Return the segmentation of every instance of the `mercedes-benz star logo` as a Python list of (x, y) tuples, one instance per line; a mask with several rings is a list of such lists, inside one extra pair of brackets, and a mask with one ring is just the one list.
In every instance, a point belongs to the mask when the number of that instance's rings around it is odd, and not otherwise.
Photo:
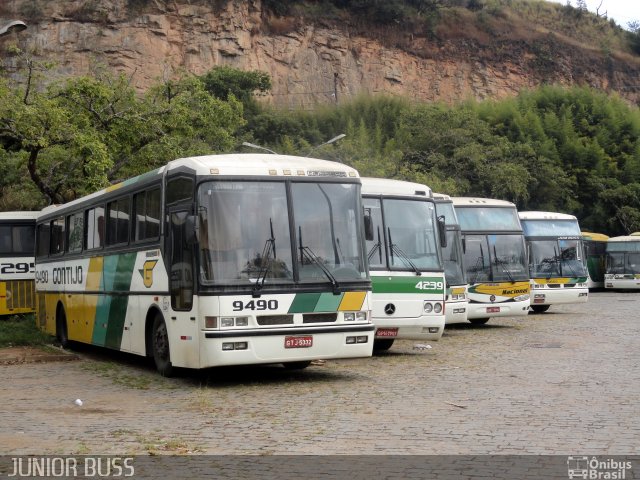
[(384, 307), (384, 311), (387, 315), (391, 315), (394, 313), (395, 313), (396, 308), (394, 304), (389, 303)]

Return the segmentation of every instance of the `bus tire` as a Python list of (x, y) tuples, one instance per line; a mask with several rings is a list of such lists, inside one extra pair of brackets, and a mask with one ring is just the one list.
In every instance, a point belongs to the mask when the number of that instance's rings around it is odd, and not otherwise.
[(474, 325), (482, 325), (486, 324), (489, 320), (491, 318), (476, 318), (472, 319), (469, 319), (469, 322)]
[(174, 368), (172, 365), (170, 358), (170, 351), (168, 334), (166, 324), (161, 314), (156, 314), (153, 323), (151, 341), (152, 352), (155, 365), (158, 372), (165, 377), (171, 377), (174, 373)]
[(394, 342), (394, 339), (375, 339), (374, 342), (373, 346), (373, 350), (378, 351), (385, 351), (390, 349)]
[(70, 344), (68, 336), (68, 328), (67, 324), (66, 315), (63, 307), (60, 305), (57, 310), (56, 319), (56, 339), (60, 344), (62, 348), (68, 348)]
[(550, 305), (531, 305), (530, 307), (533, 312), (536, 313), (543, 313), (550, 309)]
[(289, 362), (283, 363), (284, 368), (288, 370), (301, 370), (307, 368), (311, 363), (311, 361), (297, 361), (295, 362)]

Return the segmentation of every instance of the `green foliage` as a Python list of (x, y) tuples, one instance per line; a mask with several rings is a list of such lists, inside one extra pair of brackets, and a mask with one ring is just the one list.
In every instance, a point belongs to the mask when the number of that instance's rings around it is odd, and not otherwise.
[[(403, 179), (425, 183), (435, 190), (457, 196), (465, 195), (499, 198), (515, 202), (520, 209), (556, 211), (576, 214), (584, 228), (614, 234), (622, 234), (638, 230), (640, 170), (640, 116), (638, 109), (630, 106), (619, 98), (586, 88), (566, 88), (548, 86), (523, 92), (515, 98), (498, 101), (472, 102), (451, 106), (440, 104), (409, 104), (406, 100), (389, 97), (360, 97), (349, 103), (319, 109), (313, 112), (282, 112), (265, 110), (248, 124), (248, 132), (252, 141), (282, 153), (306, 155), (340, 161), (356, 167), (362, 175)], [(339, 133), (346, 133), (347, 137), (334, 144), (312, 148)]]
[(53, 343), (53, 337), (42, 331), (36, 325), (34, 314), (24, 316), (15, 316), (4, 318), (0, 318), (0, 348), (15, 346), (33, 346), (44, 345)]
[[(145, 172), (178, 157), (231, 150), (235, 143), (235, 134), (244, 123), (241, 104), (232, 96), (225, 100), (217, 99), (207, 92), (199, 79), (187, 76), (151, 88), (142, 95), (137, 94), (126, 77), (100, 71), (92, 75), (51, 82), (45, 87), (33, 68), (29, 68), (23, 82), (13, 83), (0, 79), (0, 100), (4, 107), (0, 114), (0, 157), (10, 176), (22, 178), (21, 183), (35, 185), (39, 191), (38, 206), (51, 202), (60, 203), (94, 191), (120, 179)], [(15, 192), (8, 191), (14, 198), (1, 202), (9, 205), (16, 205)]]

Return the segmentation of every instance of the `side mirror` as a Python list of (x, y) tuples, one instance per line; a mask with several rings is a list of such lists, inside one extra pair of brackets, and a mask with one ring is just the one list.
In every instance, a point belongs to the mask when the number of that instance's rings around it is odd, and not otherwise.
[(437, 219), (438, 225), (438, 231), (440, 239), (441, 247), (443, 248), (447, 247), (447, 241), (446, 228), (445, 217), (440, 215)]
[(373, 223), (371, 215), (371, 209), (365, 209), (364, 219), (365, 237), (366, 241), (374, 241), (374, 232)]

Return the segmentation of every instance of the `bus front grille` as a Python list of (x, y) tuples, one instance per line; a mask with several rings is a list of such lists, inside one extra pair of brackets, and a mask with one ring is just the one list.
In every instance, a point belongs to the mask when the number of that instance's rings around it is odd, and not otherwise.
[(35, 309), (35, 282), (32, 280), (16, 280), (12, 281), (8, 281), (7, 284), (6, 297), (7, 295), (6, 303), (8, 309)]
[(337, 313), (311, 313), (303, 315), (303, 323), (311, 323), (332, 322), (336, 322), (337, 318)]
[(263, 316), (257, 316), (256, 320), (259, 326), (264, 326), (279, 325), (290, 324), (294, 324), (293, 315), (265, 315)]

